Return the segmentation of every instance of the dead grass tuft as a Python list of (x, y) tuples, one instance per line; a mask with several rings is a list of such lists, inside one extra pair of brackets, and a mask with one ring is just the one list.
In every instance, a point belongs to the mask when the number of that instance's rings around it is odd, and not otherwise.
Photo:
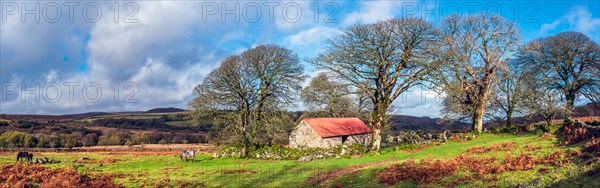
[(493, 151), (509, 151), (515, 148), (517, 148), (517, 144), (514, 142), (504, 142), (506, 143), (493, 144), (489, 146), (475, 146), (468, 149), (467, 151), (471, 153), (477, 154), (481, 154)]
[(48, 169), (41, 165), (8, 164), (0, 166), (0, 187), (38, 187), (42, 188), (49, 187), (107, 187), (123, 187), (112, 182), (111, 179), (113, 176), (117, 177), (118, 175), (99, 175), (95, 177), (91, 177), (79, 173), (73, 169)]
[(583, 127), (576, 127), (571, 125), (569, 126), (565, 126), (563, 132), (560, 134), (564, 140), (560, 142), (560, 145), (567, 145), (576, 144), (585, 140), (589, 138), (589, 135), (587, 129)]
[[(379, 182), (391, 185), (407, 180), (411, 180), (420, 184), (435, 183), (439, 183), (444, 178), (459, 172), (469, 171), (476, 177), (484, 178), (488, 181), (498, 181), (497, 175), (508, 171), (529, 170), (533, 169), (538, 165), (562, 166), (571, 162), (569, 158), (561, 151), (537, 158), (530, 154), (523, 154), (516, 156), (509, 156), (500, 162), (494, 157), (472, 157), (465, 154), (459, 155), (446, 161), (424, 159), (417, 163), (413, 160), (408, 160), (402, 163), (393, 165), (378, 173), (379, 177)], [(513, 147), (512, 144), (503, 144), (493, 148), (500, 148)], [(453, 186), (459, 183), (453, 181), (460, 181), (461, 177), (448, 183), (448, 186)], [(539, 173), (547, 173), (548, 169), (541, 168)], [(472, 176), (469, 175), (462, 178), (469, 178)], [(492, 177), (487, 177), (492, 174)]]

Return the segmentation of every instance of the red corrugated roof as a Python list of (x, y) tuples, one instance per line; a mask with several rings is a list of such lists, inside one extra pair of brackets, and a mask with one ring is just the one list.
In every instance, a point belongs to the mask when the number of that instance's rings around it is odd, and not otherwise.
[(356, 118), (306, 118), (305, 120), (322, 138), (339, 136), (360, 134), (369, 133), (371, 132), (371, 129), (364, 124), (360, 119)]

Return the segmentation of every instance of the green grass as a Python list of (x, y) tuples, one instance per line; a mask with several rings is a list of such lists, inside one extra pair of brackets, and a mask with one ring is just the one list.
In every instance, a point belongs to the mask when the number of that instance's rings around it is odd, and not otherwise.
[(177, 126), (182, 127), (191, 126), (191, 122), (189, 121), (169, 121), (165, 122), (165, 123), (172, 126)]
[[(409, 152), (401, 150), (383, 149), (381, 155), (368, 155), (358, 158), (325, 159), (302, 163), (290, 160), (220, 159), (206, 160), (211, 156), (207, 154), (198, 156), (199, 162), (180, 162), (176, 155), (145, 156), (123, 155), (110, 155), (106, 153), (42, 153), (35, 157), (45, 156), (69, 162), (46, 166), (54, 168), (74, 168), (75, 164), (71, 161), (83, 157), (87, 157), (100, 159), (110, 157), (120, 159), (117, 163), (103, 165), (89, 164), (77, 168), (81, 173), (94, 174), (101, 173), (124, 174), (125, 177), (113, 180), (128, 187), (137, 187), (143, 185), (154, 185), (159, 182), (177, 186), (187, 182), (199, 183), (211, 187), (305, 187), (304, 182), (313, 174), (335, 170), (354, 165), (380, 161), (394, 158), (400, 162), (411, 158), (416, 160), (427, 159), (447, 159), (465, 153), (467, 148), (505, 142), (516, 142), (520, 147), (511, 151), (511, 155), (526, 153), (542, 156), (561, 150), (567, 151), (570, 147), (562, 147), (556, 146), (556, 140), (541, 139), (539, 135), (500, 135), (484, 134), (474, 140), (466, 142), (449, 142), (417, 152)], [(479, 180), (472, 180), (459, 185), (467, 187), (487, 187), (491, 186), (506, 187), (522, 183), (527, 184), (539, 176), (543, 177), (542, 186), (552, 185), (558, 182), (572, 183), (564, 185), (600, 186), (600, 182), (591, 177), (582, 175), (582, 172), (592, 167), (573, 163), (560, 167), (549, 167), (551, 171), (542, 175), (538, 173), (539, 165), (535, 170), (507, 172), (499, 175), (499, 181), (492, 182)], [(389, 185), (377, 183), (379, 179), (377, 173), (393, 163), (388, 162), (377, 165), (373, 165), (344, 175), (327, 183), (331, 185), (343, 185), (349, 187), (385, 187)], [(238, 173), (226, 174), (218, 173), (224, 170), (234, 170), (245, 169), (254, 171), (257, 173)], [(543, 146), (542, 151), (529, 151), (524, 148), (526, 144)], [(490, 152), (479, 156), (494, 156), (500, 158), (504, 158), (507, 152)], [(11, 163), (15, 160), (13, 156), (0, 156), (0, 164)], [(408, 181), (394, 185), (394, 187), (413, 187), (418, 186), (413, 182)], [(432, 187), (439, 187), (445, 185), (430, 184), (419, 186)], [(448, 182), (459, 176), (453, 176), (443, 180)]]

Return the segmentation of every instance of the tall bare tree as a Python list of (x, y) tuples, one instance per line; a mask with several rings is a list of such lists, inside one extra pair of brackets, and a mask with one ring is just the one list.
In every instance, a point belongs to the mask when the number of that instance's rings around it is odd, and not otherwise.
[(575, 101), (582, 93), (582, 90), (586, 91), (586, 96), (593, 100), (593, 97), (598, 95), (596, 88), (600, 86), (600, 73), (599, 69), (600, 59), (600, 48), (598, 44), (582, 33), (576, 32), (561, 32), (554, 36), (536, 39), (521, 48), (518, 54), (519, 58), (524, 60), (530, 65), (530, 69), (537, 70), (543, 80), (542, 86), (554, 90), (559, 91), (565, 101), (565, 119), (571, 119)]
[(224, 131), (229, 130), (233, 132), (242, 148), (242, 154), (247, 155), (249, 147), (253, 142), (257, 132), (263, 127), (269, 125), (268, 117), (281, 108), (293, 103), (295, 96), (301, 88), (300, 83), (304, 80), (303, 67), (299, 62), (297, 55), (288, 49), (272, 45), (262, 45), (245, 51), (240, 55), (234, 55), (227, 58), (222, 62), (221, 66), (214, 70), (204, 79), (203, 83), (197, 86), (192, 93), (196, 96), (189, 104), (194, 111), (193, 117), (195, 122), (200, 122), (204, 118), (213, 118), (213, 122), (225, 125)]
[(371, 24), (355, 25), (348, 28), (342, 29), (342, 34), (328, 41), (328, 45), (323, 53), (318, 56), (314, 62), (317, 66), (335, 73), (341, 78), (349, 82), (359, 90), (366, 91), (373, 105), (370, 117), (370, 125), (372, 129), (372, 150), (379, 150), (381, 143), (381, 131), (385, 126), (388, 109), (393, 101), (401, 94), (410, 88), (421, 83), (425, 78), (430, 70), (432, 59), (429, 52), (430, 46), (437, 36), (435, 28), (425, 20), (414, 18), (397, 18)]
[(496, 15), (483, 13), (474, 15), (454, 15), (446, 17), (441, 26), (443, 37), (439, 44), (437, 57), (440, 62), (440, 66), (435, 76), (439, 89), (445, 95), (443, 103), (444, 107), (443, 111), (445, 119), (461, 119), (470, 118), (473, 125), (473, 130), (480, 133), (483, 129), (483, 118), (497, 79), (497, 72), (511, 57), (513, 53), (517, 49), (518, 35), (516, 24)]
[(532, 79), (528, 70), (521, 63), (518, 59), (513, 59), (508, 62), (508, 66), (498, 72), (498, 80), (497, 87), (495, 87), (495, 92), (493, 92), (491, 104), (492, 111), (496, 111), (503, 115), (500, 117), (506, 120), (506, 125), (509, 126), (512, 124), (512, 117), (516, 114), (521, 114), (525, 113), (525, 108), (523, 98), (534, 93), (528, 89), (527, 80)]
[(559, 100), (560, 100), (559, 96), (560, 94), (556, 90), (552, 90), (545, 87), (539, 87), (541, 79), (533, 77), (529, 79), (524, 82), (528, 86), (527, 89), (530, 95), (524, 95), (521, 101), (525, 110), (530, 113), (530, 118), (541, 117), (549, 127), (554, 119), (559, 113), (564, 113), (565, 111), (564, 107), (560, 105)]
[(313, 78), (308, 86), (302, 89), (301, 97), (305, 104), (311, 109), (315, 111), (325, 111), (332, 117), (344, 117), (350, 115), (356, 115), (355, 105), (350, 97), (351, 91), (349, 86), (343, 83), (332, 81), (332, 79), (326, 72), (322, 72)]

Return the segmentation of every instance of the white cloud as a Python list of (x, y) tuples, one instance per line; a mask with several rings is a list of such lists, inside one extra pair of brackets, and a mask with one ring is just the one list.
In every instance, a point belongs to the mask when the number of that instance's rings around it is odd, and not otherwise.
[(546, 23), (542, 24), (542, 27), (541, 25), (539, 33), (547, 33), (549, 31), (555, 30), (558, 25), (561, 24), (561, 20), (559, 19), (556, 20), (550, 23)]
[(576, 6), (571, 9), (570, 13), (566, 15), (566, 18), (571, 28), (575, 28), (578, 31), (585, 33), (589, 33), (595, 31), (596, 31), (596, 35), (598, 33), (598, 29), (600, 26), (600, 18), (593, 18), (587, 7)]
[[(192, 65), (185, 69), (180, 70), (174, 69), (164, 62), (156, 59), (148, 59), (145, 64), (136, 75), (131, 78), (130, 82), (138, 83), (140, 90), (138, 98), (144, 103), (144, 101), (150, 102), (157, 107), (160, 107), (161, 105), (178, 104), (183, 108), (187, 102), (187, 97), (189, 97), (193, 89), (201, 80), (206, 75), (216, 67), (210, 66), (205, 66), (198, 64)], [(213, 60), (218, 62), (217, 58)]]
[(377, 21), (382, 20), (388, 19), (394, 17), (399, 13), (402, 6), (403, 1), (387, 1), (362, 1), (358, 7), (361, 7), (359, 11), (348, 14), (343, 21), (343, 25), (349, 25), (357, 23), (373, 23)]
[(546, 35), (553, 31), (557, 30), (558, 27), (563, 26), (567, 27), (569, 31), (570, 30), (577, 31), (585, 34), (592, 38), (592, 39), (599, 40), (598, 35), (600, 32), (600, 18), (594, 17), (587, 7), (579, 6), (572, 6), (566, 14), (550, 23), (546, 23), (542, 24), (538, 32), (538, 35)]
[(424, 116), (428, 116), (434, 118), (442, 117), (440, 112), (441, 108), (441, 96), (434, 91), (416, 87), (411, 90), (409, 90), (400, 95), (393, 103), (398, 110), (397, 114), (416, 116), (419, 117)]
[(311, 48), (315, 48), (316, 47), (311, 45), (313, 45), (322, 43), (328, 39), (340, 33), (338, 29), (322, 26), (317, 26), (310, 29), (304, 30), (301, 31), (296, 34), (289, 37), (288, 38), (288, 39), (292, 46), (311, 46)]
[(138, 16), (139, 23), (113, 23), (112, 17), (108, 17), (93, 26), (91, 30), (91, 39), (87, 46), (90, 53), (89, 63), (93, 71), (104, 71), (99, 73), (104, 75), (108, 75), (112, 78), (121, 79), (125, 79), (135, 74), (137, 68), (143, 65), (145, 59), (149, 57), (158, 57), (167, 55), (169, 47), (175, 46), (179, 43), (178, 39), (191, 35), (191, 27), (197, 20), (198, 13), (189, 2), (166, 2), (140, 2)]
[[(150, 108), (167, 106), (184, 107), (189, 100), (193, 88), (226, 56), (241, 52), (255, 45), (271, 41), (286, 46), (301, 55), (310, 56), (321, 50), (325, 40), (339, 33), (336, 27), (359, 22), (368, 23), (393, 17), (401, 5), (402, 1), (376, 1), (360, 2), (358, 10), (339, 19), (342, 23), (324, 24), (314, 22), (313, 12), (310, 8), (311, 1), (296, 1), (302, 8), (302, 18), (297, 22), (286, 21), (281, 14), (284, 3), (276, 9), (277, 13), (274, 27), (270, 28), (266, 15), (256, 25), (248, 23), (221, 22), (221, 16), (211, 16), (205, 24), (201, 14), (201, 3), (190, 1), (140, 1), (136, 17), (139, 23), (114, 23), (113, 17), (107, 14), (98, 23), (93, 23), (21, 24), (18, 17), (2, 25), (2, 81), (27, 82), (55, 82), (61, 85), (61, 100), (54, 103), (43, 100), (39, 103), (30, 102), (22, 103), (20, 97), (14, 96), (7, 102), (2, 101), (2, 113), (40, 113), (53, 114), (76, 113), (95, 111), (114, 111), (145, 110)], [(100, 100), (92, 102), (84, 101), (82, 88), (84, 84), (96, 83), (102, 88), (102, 96)], [(432, 109), (437, 105), (429, 106), (410, 103), (400, 105), (404, 114), (418, 114)], [(123, 85), (129, 82), (136, 83), (138, 90), (134, 97), (140, 103), (123, 103), (124, 96), (131, 90), (124, 90)], [(114, 89), (111, 85), (119, 82), (119, 102), (114, 101)], [(63, 83), (74, 82), (79, 83), (72, 94)], [(77, 65), (86, 64), (87, 70), (79, 72)], [(99, 2), (103, 8), (110, 6), (112, 2)], [(252, 27), (265, 25), (264, 32)], [(293, 33), (287, 37), (278, 38), (283, 33)], [(68, 100), (68, 95), (74, 95), (74, 102)], [(70, 60), (63, 63), (63, 56), (68, 56)], [(319, 71), (308, 71), (312, 76)], [(322, 11), (321, 19), (328, 13)]]
[[(146, 110), (150, 108), (170, 106), (185, 107), (190, 98), (192, 90), (229, 52), (223, 50), (216, 39), (221, 38), (223, 31), (239, 29), (235, 23), (221, 23), (218, 16), (203, 23), (200, 15), (198, 2), (148, 1), (138, 2), (139, 10), (136, 15), (140, 23), (115, 23), (112, 16), (104, 16), (98, 23), (72, 23), (54, 24), (20, 23), (19, 17), (2, 24), (2, 82), (9, 81), (18, 85), (23, 82), (27, 83), (28, 89), (33, 86), (33, 82), (42, 83), (38, 93), (43, 97), (46, 83), (57, 82), (61, 87), (61, 100), (54, 102), (40, 98), (39, 102), (33, 101), (33, 95), (27, 95), (27, 102), (21, 102), (20, 91), (8, 97), (8, 101), (2, 101), (0, 112), (5, 113), (33, 113), (54, 114), (77, 113), (93, 111), (115, 111)], [(97, 83), (102, 90), (102, 97), (97, 101), (86, 101), (82, 89), (84, 84)], [(129, 82), (135, 82), (139, 90), (133, 96), (139, 103), (123, 103), (123, 98), (133, 90), (124, 90), (123, 86)], [(62, 84), (71, 82), (78, 83), (73, 93), (69, 93), (68, 87)], [(78, 65), (87, 63), (87, 71), (78, 71)], [(117, 102), (114, 101), (115, 88), (121, 92)], [(74, 63), (63, 62), (63, 53), (70, 58)], [(70, 101), (68, 95), (74, 95), (74, 100)], [(120, 88), (113, 87), (115, 83), (119, 83)], [(240, 38), (233, 34), (231, 39)], [(73, 54), (83, 56), (78, 59)]]

